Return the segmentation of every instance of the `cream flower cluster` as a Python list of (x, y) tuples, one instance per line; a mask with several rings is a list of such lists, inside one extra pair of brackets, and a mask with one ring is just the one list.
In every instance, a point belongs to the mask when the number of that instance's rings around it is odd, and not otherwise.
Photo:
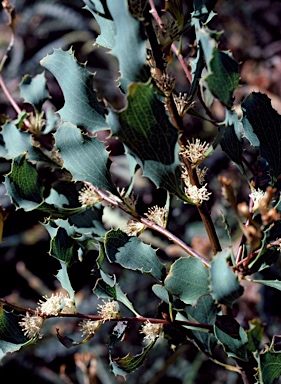
[(51, 297), (44, 296), (45, 301), (40, 300), (38, 303), (39, 305), (38, 310), (45, 315), (50, 316), (52, 315), (55, 316), (59, 315), (60, 313), (69, 314), (73, 314), (77, 313), (74, 301), (70, 297), (65, 295), (60, 292), (61, 293), (52, 294)]
[(150, 341), (152, 341), (159, 337), (159, 335), (163, 327), (162, 324), (154, 323), (156, 324), (149, 322), (151, 321), (146, 321), (142, 326), (140, 332), (144, 334), (144, 342), (145, 340)]

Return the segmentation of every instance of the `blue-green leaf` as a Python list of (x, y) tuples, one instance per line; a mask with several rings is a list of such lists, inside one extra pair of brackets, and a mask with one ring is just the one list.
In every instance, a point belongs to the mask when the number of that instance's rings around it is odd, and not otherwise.
[(115, 23), (112, 18), (112, 16), (108, 8), (107, 2), (99, 0), (84, 0), (85, 4), (86, 4), (85, 8), (89, 10), (92, 13), (100, 27), (100, 35), (96, 38), (96, 43), (106, 48), (112, 49), (115, 44), (116, 28)]
[(95, 137), (91, 137), (81, 133), (80, 129), (70, 123), (64, 123), (59, 128), (55, 135), (56, 145), (64, 162), (64, 167), (72, 173), (74, 181), (86, 181), (93, 184), (95, 186), (104, 189), (113, 193), (116, 193), (116, 189), (111, 178), (109, 170), (111, 162), (109, 159), (109, 154), (106, 149), (104, 144)]
[(231, 256), (231, 249), (227, 248), (222, 251), (216, 254), (215, 258), (211, 261), (210, 276), (210, 288), (212, 296), (217, 303), (231, 306), (235, 300), (237, 300), (243, 293), (244, 289), (239, 283), (237, 277), (230, 267), (227, 263), (227, 259)]
[(31, 104), (34, 108), (37, 114), (40, 114), (43, 105), (46, 100), (50, 98), (49, 91), (48, 93), (47, 87), (46, 80), (44, 72), (39, 74), (32, 78), (30, 75), (25, 75), (22, 80), (20, 86), (20, 92), (21, 96), (24, 100), (24, 102)]
[(172, 294), (180, 298), (184, 303), (193, 305), (197, 302), (200, 297), (204, 295), (209, 294), (208, 285), (208, 270), (199, 259), (188, 256), (177, 260), (173, 263), (164, 283), (165, 288)]
[(60, 115), (62, 121), (70, 122), (78, 127), (91, 132), (95, 132), (101, 130), (108, 129), (105, 119), (105, 111), (98, 102), (93, 86), (93, 74), (87, 71), (84, 65), (77, 62), (71, 49), (68, 51), (63, 51), (60, 49), (53, 51), (53, 54), (47, 56), (39, 62), (54, 75), (62, 90), (64, 97), (65, 104), (58, 112)]
[(126, 268), (139, 271), (142, 273), (148, 274), (160, 281), (163, 281), (165, 274), (165, 267), (159, 260), (154, 249), (134, 236), (130, 237), (125, 233), (120, 230), (112, 230), (107, 233), (105, 240), (105, 249), (108, 259), (112, 262), (117, 262)]

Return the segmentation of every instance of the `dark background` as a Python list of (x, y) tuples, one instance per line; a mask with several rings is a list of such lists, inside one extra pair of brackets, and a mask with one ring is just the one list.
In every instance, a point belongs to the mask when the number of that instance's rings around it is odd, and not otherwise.
[[(20, 108), (28, 110), (28, 106), (23, 104), (18, 87), (24, 74), (34, 75), (43, 72), (38, 61), (56, 48), (68, 49), (72, 46), (79, 61), (86, 62), (88, 70), (96, 73), (94, 85), (99, 97), (104, 97), (117, 107), (121, 107), (123, 102), (116, 85), (118, 64), (104, 49), (93, 45), (100, 29), (89, 11), (83, 10), (83, 1), (36, 1), (20, 0), (13, 3), (16, 10), (15, 41), (11, 54), (2, 72), (7, 87)], [(280, 31), (281, 2), (268, 0), (230, 1), (219, 0), (215, 8), (218, 14), (210, 24), (213, 29), (224, 31), (220, 40), (220, 48), (232, 51), (234, 58), (240, 63), (241, 75), (241, 86), (235, 91), (236, 105), (248, 94), (253, 91), (265, 92), (271, 98), (273, 107), (281, 114), (281, 35)], [(49, 236), (41, 223), (44, 219), (41, 213), (15, 210), (5, 192), (5, 185), (0, 184), (0, 203), (8, 215), (4, 225), (3, 241), (0, 247), (0, 296), (19, 305), (34, 308), (43, 295), (49, 295), (59, 289), (59, 284), (54, 276), (60, 267), (58, 262), (49, 255)], [(15, 383), (19, 376), (22, 381), (45, 384), (76, 384), (87, 383), (80, 367), (92, 368), (91, 384), (106, 384), (124, 382), (109, 371), (107, 346), (108, 340), (107, 324), (88, 344), (70, 349), (63, 347), (55, 337), (56, 326), (65, 334), (79, 341), (81, 336), (77, 331), (77, 321), (57, 319), (47, 322), (43, 329), (44, 338), (33, 345), (5, 357), (0, 368), (0, 375)], [(159, 340), (143, 366), (126, 378), (129, 384), (153, 384), (176, 383), (189, 384), (218, 383), (237, 384), (242, 381), (236, 373), (232, 373), (208, 360), (191, 343), (182, 346), (174, 353), (164, 340)], [(252, 284), (235, 306), (237, 320), (244, 325), (256, 316), (265, 321), (268, 337), (280, 332), (280, 293), (270, 288), (261, 291)], [(219, 149), (208, 160), (208, 183), (213, 193), (210, 204), (219, 233), (223, 233), (220, 211), (228, 215), (235, 234), (235, 221), (221, 197), (220, 185), (216, 177), (222, 174), (233, 178), (241, 201), (246, 198), (249, 192), (237, 169)], [(183, 208), (177, 200), (172, 200), (172, 208), (168, 228), (203, 254), (209, 255), (209, 248), (205, 233), (195, 209), (187, 204)], [(139, 312), (146, 316), (153, 317), (159, 301), (151, 291), (152, 281), (149, 277), (122, 270), (114, 265), (111, 272), (119, 276), (122, 287)], [(82, 262), (76, 263), (70, 271), (71, 282), (77, 294), (77, 305), (80, 312), (95, 314), (98, 300), (91, 292), (94, 282), (91, 272), (95, 256), (90, 253)], [(145, 211), (147, 206), (165, 204), (165, 193), (157, 189), (147, 180), (138, 178), (135, 191), (140, 195), (139, 209)], [(123, 166), (123, 147), (117, 140), (108, 139), (108, 144), (116, 164), (113, 170), (117, 183), (126, 185), (126, 171)], [(185, 121), (187, 135), (201, 137), (207, 140), (214, 136), (213, 128), (188, 116)], [(143, 346), (136, 327), (132, 327), (122, 346), (117, 352), (122, 356), (129, 352), (138, 354)], [(150, 234), (148, 238), (159, 250), (159, 255), (167, 263), (180, 253), (175, 246), (167, 246), (166, 239)], [(0, 58), (4, 54), (10, 38), (6, 14), (0, 11)], [(63, 97), (60, 89), (50, 73), (46, 73), (53, 104), (57, 110), (63, 106)], [(16, 118), (15, 112), (0, 88), (0, 114)], [(177, 89), (184, 92), (187, 86), (186, 80), (176, 62), (171, 68), (178, 72)], [(193, 36), (191, 31), (184, 39), (184, 54), (187, 58), (192, 52)], [(0, 158), (0, 174), (2, 183), (10, 168), (10, 162)], [(112, 216), (112, 223), (108, 221), (106, 225), (117, 225), (121, 217)], [(250, 159), (258, 155), (249, 147), (248, 154)], [(277, 278), (271, 268), (267, 273), (269, 278)], [(192, 2), (185, 2), (185, 12), (191, 9)], [(218, 103), (213, 112), (220, 116), (221, 110)]]

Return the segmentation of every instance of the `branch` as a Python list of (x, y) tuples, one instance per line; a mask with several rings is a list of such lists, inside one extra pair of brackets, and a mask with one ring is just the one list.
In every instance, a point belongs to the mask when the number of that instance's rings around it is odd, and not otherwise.
[[(122, 321), (139, 322), (143, 323), (149, 321), (150, 323), (168, 325), (183, 325), (192, 327), (197, 328), (206, 329), (208, 332), (213, 333), (213, 324), (208, 324), (193, 322), (177, 320), (171, 321), (163, 319), (151, 318), (143, 317), (120, 317), (117, 319), (111, 319), (106, 321)], [(58, 315), (46, 315), (43, 313), (39, 313), (35, 310), (15, 305), (6, 301), (5, 299), (0, 298), (0, 302), (1, 304), (22, 312), (27, 312), (33, 315), (37, 315), (46, 319), (49, 318), (57, 318), (58, 316), (61, 318), (76, 318), (92, 320), (94, 321), (103, 320), (103, 317), (98, 315), (89, 315), (83, 314), (78, 312), (74, 314), (66, 314), (62, 313)]]
[(185, 243), (166, 229), (154, 223), (148, 219), (142, 216), (137, 214), (133, 214), (133, 213), (129, 208), (118, 201), (111, 197), (105, 192), (104, 192), (98, 188), (87, 182), (84, 183), (91, 188), (102, 200), (120, 209), (145, 225), (149, 228), (156, 231), (160, 233), (170, 240), (176, 244), (192, 257), (198, 258), (208, 267), (210, 267), (210, 263), (206, 258), (195, 251)]

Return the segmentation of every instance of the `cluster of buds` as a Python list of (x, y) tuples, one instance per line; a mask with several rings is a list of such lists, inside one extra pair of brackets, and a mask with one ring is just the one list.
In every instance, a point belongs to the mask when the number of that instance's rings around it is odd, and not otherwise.
[[(148, 212), (144, 214), (150, 221), (159, 226), (163, 228), (165, 228), (167, 224), (167, 220), (168, 210), (162, 207), (154, 206), (150, 208), (148, 208)], [(148, 227), (137, 219), (130, 219), (127, 223), (127, 224), (124, 230), (129, 236), (138, 236)]]
[(148, 2), (148, 0), (128, 0), (128, 4), (129, 10), (132, 16), (140, 20), (144, 20), (143, 14)]

